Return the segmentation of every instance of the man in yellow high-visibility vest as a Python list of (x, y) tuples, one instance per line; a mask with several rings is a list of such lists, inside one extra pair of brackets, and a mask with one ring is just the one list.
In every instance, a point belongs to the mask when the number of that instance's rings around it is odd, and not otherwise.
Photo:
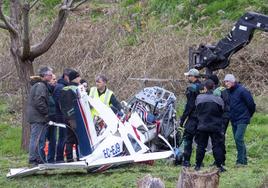
[[(98, 75), (95, 80), (96, 84), (96, 87), (91, 87), (90, 90), (89, 96), (93, 98), (98, 98), (106, 105), (112, 108), (112, 110), (116, 113), (120, 113), (122, 109), (122, 107), (120, 103), (116, 98), (112, 91), (107, 88), (107, 84), (108, 80), (106, 76), (102, 75)], [(91, 111), (93, 117), (98, 115), (97, 111), (93, 108)]]

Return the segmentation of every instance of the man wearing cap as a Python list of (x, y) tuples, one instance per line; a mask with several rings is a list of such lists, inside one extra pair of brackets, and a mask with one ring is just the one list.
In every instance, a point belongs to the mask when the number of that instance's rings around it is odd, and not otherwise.
[(183, 166), (188, 167), (190, 167), (190, 161), (192, 150), (192, 145), (194, 137), (196, 133), (196, 130), (198, 121), (197, 119), (195, 109), (196, 111), (195, 102), (196, 98), (199, 93), (200, 88), (201, 84), (199, 80), (199, 71), (196, 69), (190, 69), (189, 72), (183, 74), (188, 77), (188, 80), (190, 84), (187, 88), (186, 91), (186, 97), (187, 99), (184, 111), (181, 117), (180, 118), (180, 126), (184, 126), (185, 128), (183, 137), (184, 145), (183, 162)]
[(67, 162), (71, 162), (74, 161), (73, 156), (73, 146), (75, 143), (77, 149), (77, 145), (78, 144), (77, 139), (72, 129), (76, 129), (75, 110), (75, 103), (77, 99), (77, 90), (79, 83), (80, 85), (81, 78), (78, 72), (73, 70), (71, 70), (68, 76), (70, 81), (69, 85), (64, 87), (61, 92), (60, 97), (60, 104), (61, 110), (63, 114), (71, 128), (67, 128), (67, 133), (66, 144), (66, 148)]
[(44, 146), (45, 148), (45, 133), (44, 129), (48, 121), (49, 109), (49, 98), (48, 83), (52, 78), (53, 75), (51, 67), (44, 67), (39, 70), (39, 79), (32, 83), (33, 84), (30, 90), (30, 93), (28, 98), (27, 109), (27, 119), (31, 126), (30, 140), (29, 147), (29, 165), (36, 165), (43, 162), (45, 159)]
[[(53, 97), (55, 102), (56, 117), (56, 121), (57, 123), (61, 123), (68, 124), (68, 123), (64, 117), (62, 112), (61, 111), (59, 103), (60, 98), (60, 94), (62, 90), (64, 87), (69, 85), (69, 74), (72, 70), (73, 69), (66, 68), (63, 72), (62, 77), (58, 80), (53, 93)], [(56, 157), (56, 161), (59, 162), (63, 162), (64, 160), (64, 151), (66, 136), (66, 128), (61, 128), (60, 126), (59, 130), (59, 134), (58, 139), (56, 153), (57, 151)]]
[(246, 147), (244, 141), (244, 137), (247, 126), (250, 122), (250, 120), (254, 113), (256, 108), (253, 98), (250, 92), (244, 87), (236, 82), (235, 76), (231, 74), (227, 74), (224, 79), (224, 81), (225, 85), (228, 90), (230, 98), (230, 119), (232, 124), (232, 128), (235, 141), (237, 150), (237, 160), (236, 162), (237, 166), (246, 165), (247, 165), (247, 160)]
[[(120, 112), (122, 109), (122, 108), (121, 104), (120, 104), (111, 90), (107, 88), (107, 84), (108, 80), (106, 76), (102, 75), (98, 75), (95, 80), (96, 82), (96, 87), (91, 87), (90, 90), (89, 96), (91, 96), (93, 98), (98, 98), (106, 105), (112, 108), (113, 111), (120, 114)], [(98, 115), (98, 114), (95, 109), (92, 109), (91, 114), (92, 112), (92, 116), (94, 116)]]

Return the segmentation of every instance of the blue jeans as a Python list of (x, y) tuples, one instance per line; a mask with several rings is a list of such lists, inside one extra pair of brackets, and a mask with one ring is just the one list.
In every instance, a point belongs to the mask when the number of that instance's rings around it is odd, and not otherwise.
[(244, 141), (245, 132), (247, 127), (247, 124), (238, 124), (232, 123), (232, 128), (235, 141), (237, 150), (237, 159), (236, 163), (238, 164), (242, 164), (247, 165), (247, 154), (246, 147)]
[(47, 162), (51, 163), (55, 162), (55, 158), (56, 144), (56, 139), (57, 127), (53, 126), (50, 126), (47, 131), (47, 136), (46, 136), (49, 142), (48, 149), (48, 151)]
[(67, 128), (63, 128), (59, 127), (59, 136), (57, 146), (57, 152), (56, 161), (63, 161), (64, 159), (64, 150), (66, 138), (67, 132)]
[[(30, 140), (29, 149), (29, 162), (38, 162), (45, 161), (45, 154), (44, 150), (45, 146), (45, 137), (46, 135), (44, 129), (46, 125), (46, 123), (32, 123), (31, 126)], [(39, 143), (38, 141), (39, 139)]]

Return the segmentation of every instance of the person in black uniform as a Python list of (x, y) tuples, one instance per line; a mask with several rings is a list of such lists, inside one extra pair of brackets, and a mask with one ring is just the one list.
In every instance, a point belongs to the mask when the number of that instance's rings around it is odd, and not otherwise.
[[(72, 162), (74, 161), (73, 156), (73, 149), (74, 143), (76, 146), (76, 153), (78, 156), (78, 150), (77, 148), (78, 142), (73, 130), (76, 128), (75, 109), (75, 104), (77, 99), (77, 91), (78, 85), (80, 85), (81, 78), (78, 72), (73, 70), (69, 74), (69, 78), (70, 82), (69, 85), (64, 87), (61, 92), (60, 97), (60, 106), (65, 119), (67, 120), (69, 125), (72, 128), (67, 128), (67, 132), (66, 145), (66, 152), (67, 162)], [(79, 156), (76, 157), (79, 158)]]
[[(223, 122), (222, 129), (222, 133), (224, 137), (223, 138), (223, 150), (224, 154), (223, 165), (225, 165), (226, 155), (225, 137), (225, 136), (228, 126), (230, 118), (230, 101), (229, 94), (226, 88), (222, 86), (219, 86), (219, 80), (217, 76), (218, 75), (213, 74), (207, 77), (213, 81), (215, 85), (215, 90), (214, 88), (213, 94), (222, 98), (224, 102)], [(215, 161), (214, 164), (216, 164)]]
[(190, 161), (192, 150), (192, 145), (194, 137), (196, 133), (197, 123), (198, 123), (197, 118), (195, 112), (195, 101), (198, 94), (201, 86), (201, 82), (199, 80), (199, 71), (196, 69), (190, 69), (189, 72), (185, 73), (184, 72), (185, 76), (188, 76), (188, 80), (190, 83), (186, 90), (186, 96), (187, 100), (184, 111), (181, 117), (180, 118), (180, 126), (184, 125), (185, 129), (184, 130), (183, 141), (184, 145), (183, 162), (183, 166), (188, 167), (190, 167)]
[(226, 171), (222, 165), (224, 156), (223, 147), (223, 139), (222, 128), (223, 122), (224, 102), (221, 97), (213, 95), (213, 91), (215, 85), (213, 81), (209, 79), (209, 80), (205, 81), (204, 86), (204, 94), (197, 95), (196, 104), (196, 113), (198, 121), (197, 131), (196, 138), (197, 144), (196, 159), (196, 163), (195, 170), (200, 170), (205, 154), (208, 141), (209, 137), (211, 138), (212, 144), (213, 155), (215, 160), (216, 165), (221, 173), (222, 172)]

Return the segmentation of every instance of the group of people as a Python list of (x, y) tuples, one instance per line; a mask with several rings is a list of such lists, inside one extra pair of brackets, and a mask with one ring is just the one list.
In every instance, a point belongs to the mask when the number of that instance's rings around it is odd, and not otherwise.
[[(184, 142), (183, 166), (187, 167), (191, 166), (190, 162), (192, 151), (192, 145), (194, 140), (197, 144), (195, 169), (199, 170), (202, 166), (209, 138), (211, 138), (213, 154), (215, 160), (214, 164), (218, 167), (221, 172), (225, 171), (224, 167), (226, 158), (225, 135), (230, 120), (231, 123), (237, 150), (237, 165), (247, 165), (247, 160), (246, 147), (244, 141), (244, 137), (246, 129), (255, 110), (255, 104), (251, 94), (248, 90), (237, 82), (233, 74), (227, 74), (223, 80), (225, 87), (219, 86), (219, 78), (215, 75), (209, 75), (202, 83), (200, 79), (200, 72), (196, 69), (191, 69), (186, 74), (190, 83), (186, 90), (186, 97), (187, 99), (184, 111), (180, 119), (180, 126), (184, 126), (183, 144)], [(89, 96), (100, 99), (106, 105), (112, 108), (114, 112), (120, 112), (122, 107), (111, 90), (107, 88), (108, 78), (103, 75), (98, 75), (95, 80), (96, 86), (89, 89), (86, 80), (80, 78), (80, 74), (76, 71), (72, 69), (64, 69), (61, 78), (57, 80), (50, 67), (44, 67), (39, 70), (39, 75), (31, 77), (31, 83), (32, 85), (28, 99), (27, 113), (29, 122), (31, 126), (29, 150), (29, 164), (34, 165), (47, 162), (51, 163), (58, 162), (64, 162), (64, 151), (68, 162), (74, 161), (73, 151), (73, 147), (79, 144), (73, 130), (76, 128), (75, 113), (75, 104), (74, 102), (77, 98), (76, 90), (79, 85), (83, 84)], [(48, 121), (67, 124), (67, 128), (57, 128), (53, 126), (48, 126)], [(46, 140), (49, 141), (48, 154), (46, 157), (44, 150)], [(91, 107), (91, 113), (93, 117), (98, 115), (97, 111)], [(76, 154), (79, 159), (79, 153)]]
[[(107, 88), (108, 78), (104, 75), (98, 75), (95, 80), (96, 87), (92, 87), (88, 91), (88, 84), (80, 75), (77, 71), (68, 68), (64, 70), (62, 76), (57, 80), (50, 67), (44, 67), (39, 70), (39, 76), (31, 76), (31, 87), (28, 99), (27, 112), (28, 121), (31, 127), (29, 150), (29, 164), (34, 166), (43, 163), (65, 162), (64, 152), (68, 163), (74, 161), (73, 151), (73, 147), (77, 147), (78, 143), (77, 139), (73, 130), (76, 126), (75, 115), (75, 101), (77, 97), (76, 89), (81, 83), (92, 98), (98, 98), (105, 104), (111, 107), (115, 112), (122, 110), (121, 104), (118, 101), (112, 91)], [(67, 125), (67, 129), (48, 125), (49, 120), (58, 123), (63, 123)], [(48, 150), (48, 155), (46, 156), (44, 151), (46, 139), (49, 141)], [(92, 107), (91, 112), (93, 118), (97, 113)], [(76, 151), (77, 159), (79, 159), (79, 153)]]
[(190, 162), (192, 151), (192, 145), (194, 141), (197, 143), (195, 169), (199, 171), (203, 164), (203, 161), (208, 143), (209, 138), (211, 138), (213, 155), (215, 160), (213, 165), (217, 166), (220, 172), (227, 171), (224, 167), (226, 158), (225, 135), (230, 120), (232, 126), (233, 134), (237, 150), (237, 156), (236, 165), (239, 166), (247, 165), (247, 154), (244, 139), (246, 129), (255, 111), (256, 106), (250, 92), (244, 87), (238, 83), (234, 75), (230, 74), (226, 75), (223, 81), (225, 86), (219, 86), (219, 80), (216, 74), (208, 75), (202, 83), (200, 79), (200, 72), (196, 69), (190, 69), (188, 73), (184, 73), (188, 78), (190, 84), (186, 90), (186, 97), (187, 99), (184, 111), (180, 119), (180, 126), (184, 126), (183, 144), (184, 142), (183, 166), (187, 167), (191, 166)]

